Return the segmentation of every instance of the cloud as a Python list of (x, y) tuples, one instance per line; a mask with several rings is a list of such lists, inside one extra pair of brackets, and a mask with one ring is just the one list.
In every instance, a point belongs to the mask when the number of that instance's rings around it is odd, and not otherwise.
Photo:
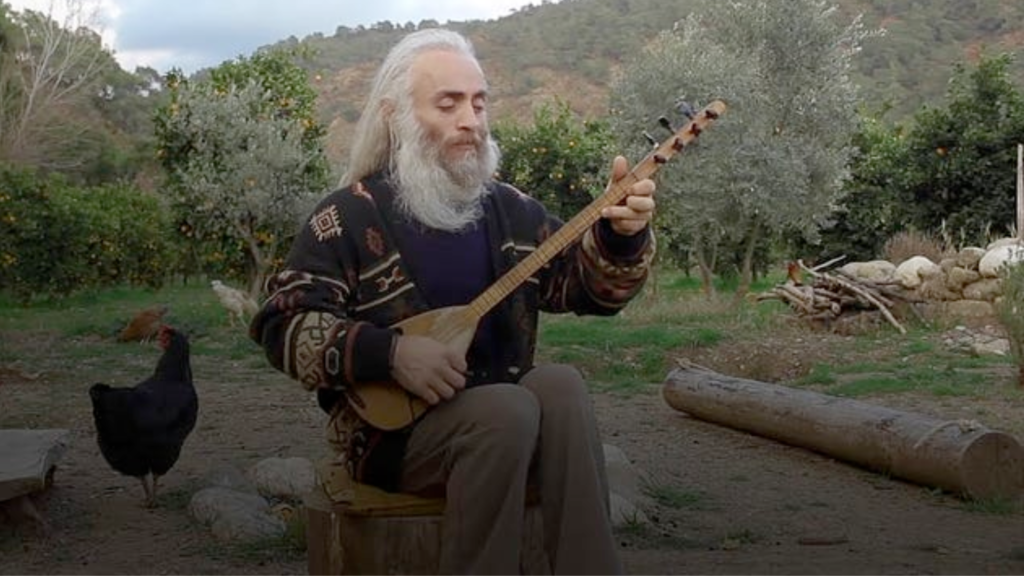
[(124, 66), (132, 70), (136, 64), (147, 64), (163, 72), (173, 66), (188, 72), (253, 52), (258, 48), (293, 36), (301, 38), (317, 32), (332, 36), (338, 27), (368, 26), (386, 20), (396, 23), (419, 22), (428, 18), (441, 22), (496, 18), (528, 3), (523, 0), (377, 0), (373, 2), (306, 0), (103, 0), (116, 3), (116, 10), (111, 10), (115, 53)]
[(121, 66), (129, 70), (141, 65), (165, 72), (174, 67), (189, 73), (204, 67), (214, 66), (240, 55), (249, 55), (259, 48), (293, 36), (300, 39), (314, 33), (333, 35), (338, 27), (370, 26), (384, 20), (399, 24), (433, 19), (439, 23), (498, 18), (532, 2), (528, 0), (135, 0), (0, 0), (8, 3), (16, 10), (29, 9), (52, 14), (62, 21), (69, 5), (80, 4), (88, 11), (96, 11), (96, 19), (88, 24), (102, 32), (105, 44), (113, 51)]

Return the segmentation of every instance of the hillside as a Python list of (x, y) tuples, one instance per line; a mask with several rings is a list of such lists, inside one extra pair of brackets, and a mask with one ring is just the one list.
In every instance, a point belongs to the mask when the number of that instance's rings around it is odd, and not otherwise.
[[(565, 100), (578, 112), (591, 116), (603, 114), (607, 104), (608, 87), (618, 67), (646, 41), (688, 14), (689, 0), (564, 0), (555, 4), (531, 5), (496, 20), (449, 23), (473, 39), (494, 93), (493, 119), (529, 118), (532, 107), (557, 97)], [(889, 120), (904, 120), (923, 104), (940, 103), (955, 63), (974, 60), (982, 53), (1012, 52), (1017, 56), (1015, 65), (1024, 78), (1024, 5), (1020, 0), (838, 0), (842, 23), (861, 13), (868, 28), (884, 28), (885, 35), (869, 40), (858, 57), (856, 75), (866, 106), (876, 110), (886, 103), (892, 107)], [(388, 48), (410, 30), (438, 24), (432, 21), (396, 23), (383, 21), (368, 28), (339, 27), (333, 36), (318, 34), (301, 39), (291, 38), (278, 45), (301, 45), (314, 51), (310, 69), (319, 92), (321, 117), (329, 124), (328, 154), (335, 163), (344, 157), (349, 131), (361, 109), (373, 72)]]

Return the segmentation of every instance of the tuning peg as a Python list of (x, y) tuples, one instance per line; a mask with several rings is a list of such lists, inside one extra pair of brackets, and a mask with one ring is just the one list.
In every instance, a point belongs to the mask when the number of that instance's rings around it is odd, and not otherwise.
[(658, 119), (659, 126), (660, 125), (671, 133), (675, 133), (675, 129), (672, 125), (671, 121), (665, 116), (661, 116)]
[(642, 133), (646, 140), (650, 143), (652, 147), (656, 148), (659, 146), (659, 142), (652, 136), (646, 131), (643, 131)]
[(687, 118), (692, 120), (696, 115), (696, 111), (694, 107), (688, 102), (682, 98), (679, 98), (675, 104), (675, 109), (681, 114)]

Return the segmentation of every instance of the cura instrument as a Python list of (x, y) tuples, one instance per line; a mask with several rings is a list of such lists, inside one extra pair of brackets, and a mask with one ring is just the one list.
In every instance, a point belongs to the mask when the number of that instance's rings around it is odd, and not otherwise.
[[(696, 114), (687, 107), (680, 109), (690, 121), (676, 130), (667, 118), (661, 117), (658, 122), (674, 134), (659, 144), (645, 132), (645, 136), (655, 148), (624, 177), (608, 186), (605, 192), (559, 229), (530, 254), (519, 262), (468, 304), (436, 309), (411, 317), (392, 326), (404, 334), (426, 336), (448, 345), (464, 355), (468, 351), (480, 320), (492, 309), (564, 249), (579, 239), (598, 220), (603, 209), (620, 203), (626, 196), (630, 186), (655, 174), (660, 167), (681, 151), (725, 111), (725, 104), (716, 100)], [(347, 391), (348, 400), (357, 414), (369, 424), (381, 430), (397, 430), (412, 423), (430, 408), (429, 404), (407, 391), (394, 381), (354, 383)]]

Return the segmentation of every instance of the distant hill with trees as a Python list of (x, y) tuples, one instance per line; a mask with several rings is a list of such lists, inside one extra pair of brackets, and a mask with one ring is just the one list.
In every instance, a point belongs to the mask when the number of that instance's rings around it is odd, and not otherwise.
[[(609, 88), (626, 58), (637, 52), (660, 31), (670, 28), (690, 12), (695, 0), (563, 0), (557, 3), (531, 4), (495, 20), (444, 23), (471, 36), (494, 89), (494, 118), (531, 118), (533, 110), (557, 97), (568, 102), (574, 111), (590, 117), (607, 113)], [(839, 0), (835, 4), (846, 22), (861, 14), (866, 27), (885, 31), (866, 43), (855, 61), (854, 82), (860, 86), (865, 109), (874, 112), (888, 110), (888, 118), (896, 122), (907, 118), (923, 105), (940, 102), (957, 62), (976, 62), (981, 54), (1009, 53), (1018, 55), (1013, 64), (1013, 73), (1024, 78), (1024, 3), (1014, 0)], [(277, 44), (310, 49), (311, 59), (305, 64), (314, 75), (321, 120), (330, 125), (328, 151), (333, 161), (342, 161), (349, 131), (360, 111), (373, 72), (388, 49), (403, 35), (418, 28), (440, 25), (430, 20), (418, 22), (379, 22), (368, 27), (338, 27), (333, 35), (314, 34), (301, 39), (292, 37)]]

